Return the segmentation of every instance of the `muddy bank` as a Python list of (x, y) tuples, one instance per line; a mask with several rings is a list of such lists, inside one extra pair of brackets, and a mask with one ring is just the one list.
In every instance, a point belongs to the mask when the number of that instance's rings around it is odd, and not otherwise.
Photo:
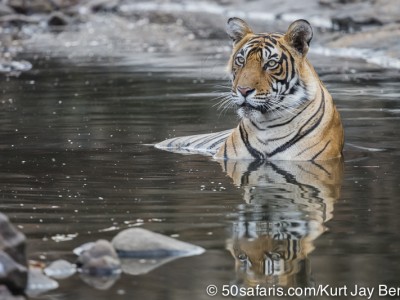
[(298, 18), (308, 19), (315, 29), (315, 35), (313, 49), (315, 53), (331, 56), (335, 55), (360, 58), (384, 67), (400, 68), (400, 9), (397, 0), (387, 0), (377, 1), (369, 0), (303, 1), (287, 0), (283, 2), (276, 0), (266, 2), (258, 0), (248, 2), (243, 0), (228, 1), (224, 0), (212, 1), (164, 1), (160, 0), (148, 1), (118, 0), (109, 1), (101, 0), (2, 0), (0, 7), (0, 21), (2, 25), (0, 36), (1, 42), (0, 71), (6, 72), (31, 69), (30, 63), (18, 60), (19, 53), (38, 53), (52, 56), (75, 57), (128, 57), (135, 58), (146, 52), (228, 52), (229, 42), (224, 31), (225, 20), (232, 16), (243, 17), (259, 31), (285, 31), (289, 23)]

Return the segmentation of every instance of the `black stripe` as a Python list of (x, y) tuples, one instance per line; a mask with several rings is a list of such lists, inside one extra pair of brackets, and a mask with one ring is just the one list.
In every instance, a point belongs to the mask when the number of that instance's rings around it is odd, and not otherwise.
[(243, 127), (243, 125), (244, 124), (240, 123), (239, 128), (241, 139), (245, 145), (249, 153), (256, 159), (263, 160), (264, 158), (263, 154), (251, 146), (248, 139), (248, 135), (246, 131)]
[(234, 142), (233, 135), (231, 135), (232, 145), (235, 155), (236, 157), (237, 155), (237, 151), (236, 146)]
[(311, 158), (311, 161), (314, 161), (324, 150), (325, 152), (325, 150), (329, 144), (330, 144), (331, 140), (329, 140), (322, 149)]
[(297, 117), (305, 110), (306, 110), (308, 106), (313, 102), (311, 100), (302, 110), (289, 120), (283, 123), (281, 123), (273, 125), (268, 126), (268, 128), (273, 128), (282, 126), (286, 125), (290, 123)]
[(316, 142), (318, 143), (313, 144), (313, 145), (306, 148), (299, 152), (296, 156), (299, 156), (308, 150), (318, 145), (321, 141)]
[(178, 139), (180, 138), (179, 137), (171, 139), (169, 143), (168, 142), (167, 146), (169, 149), (172, 145), (172, 143)]
[(271, 142), (286, 138), (287, 137), (291, 135), (292, 133), (291, 131), (290, 133), (284, 136), (276, 138), (268, 139), (267, 138), (266, 142)]
[[(219, 133), (211, 134), (211, 136), (206, 137), (205, 140), (204, 140), (200, 143), (194, 146), (197, 148), (200, 148), (198, 147), (202, 146), (207, 143), (214, 139), (218, 138), (222, 135), (226, 134), (226, 132), (221, 132)], [(192, 144), (197, 141), (203, 139), (201, 138), (203, 137), (199, 138), (193, 142), (192, 143)]]
[(210, 150), (216, 146), (217, 145), (221, 143), (227, 139), (227, 137), (223, 137), (225, 138), (222, 138), (215, 142), (206, 148), (209, 150)]
[[(226, 161), (227, 159), (227, 146), (225, 142), (224, 147), (224, 160)], [(226, 166), (226, 162), (225, 163)], [(226, 167), (225, 168), (226, 170)]]
[(258, 126), (253, 120), (250, 120), (251, 123), (257, 130), (262, 131), (266, 131), (266, 129), (263, 129)]
[[(280, 146), (270, 153), (267, 153), (268, 157), (272, 157), (278, 153), (282, 152), (293, 146), (296, 143), (313, 131), (316, 127), (317, 128), (320, 123), (321, 122), (325, 112), (325, 101), (324, 92), (321, 86), (321, 102), (319, 107), (317, 110), (308, 120), (299, 130), (297, 134), (290, 140), (284, 144)], [(308, 128), (303, 132), (302, 132), (305, 126), (317, 116), (321, 111), (322, 111), (321, 115), (317, 121), (310, 127)]]

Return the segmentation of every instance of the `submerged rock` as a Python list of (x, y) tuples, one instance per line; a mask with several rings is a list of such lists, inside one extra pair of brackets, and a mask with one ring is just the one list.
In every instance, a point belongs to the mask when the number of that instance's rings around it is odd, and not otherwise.
[(48, 276), (57, 279), (64, 279), (69, 277), (76, 273), (76, 266), (72, 264), (65, 260), (61, 259), (53, 262), (47, 267), (44, 269), (44, 273)]
[[(84, 250), (80, 251), (81, 252), (78, 259), (77, 264), (81, 272), (93, 276), (104, 276), (121, 273), (121, 267), (119, 259), (117, 254), (112, 246), (108, 241), (104, 240), (99, 240), (92, 244), (88, 244)], [(75, 249), (74, 252), (78, 252)]]
[(125, 258), (159, 258), (173, 256), (189, 256), (202, 254), (205, 250), (198, 246), (177, 240), (176, 239), (141, 228), (131, 228), (121, 232), (114, 237), (112, 241), (112, 244), (118, 253), (119, 256)]
[(4, 214), (0, 213), (0, 285), (6, 285), (13, 294), (22, 294), (27, 286), (28, 275), (27, 268), (27, 262), (25, 250), (26, 246), (26, 239), (24, 235), (15, 228)]

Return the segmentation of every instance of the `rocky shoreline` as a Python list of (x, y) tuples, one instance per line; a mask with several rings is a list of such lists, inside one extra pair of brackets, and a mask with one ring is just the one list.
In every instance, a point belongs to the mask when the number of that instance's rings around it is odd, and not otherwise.
[(2, 0), (0, 4), (0, 43), (0, 72), (11, 74), (29, 70), (32, 66), (29, 62), (17, 59), (21, 54), (36, 53), (57, 56), (79, 57), (136, 56), (146, 52), (177, 52), (200, 51), (210, 45), (219, 51), (228, 51), (225, 47), (227, 39), (223, 27), (227, 17), (234, 15), (245, 18), (259, 31), (284, 31), (288, 23), (297, 18), (309, 19), (315, 29), (316, 54), (361, 58), (384, 67), (400, 68), (400, 8), (396, 0), (338, 0), (302, 1), (288, 0), (284, 2), (274, 0), (266, 2), (259, 0), (247, 1), (241, 0), (229, 1), (225, 0), (209, 1), (160, 0), (148, 1), (118, 0)]

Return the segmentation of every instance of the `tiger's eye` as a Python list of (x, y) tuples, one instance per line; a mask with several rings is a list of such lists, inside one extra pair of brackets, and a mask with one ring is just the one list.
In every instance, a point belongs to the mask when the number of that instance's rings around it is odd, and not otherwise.
[(264, 63), (264, 69), (268, 69), (268, 68), (270, 69), (275, 67), (276, 65), (277, 67), (277, 62), (273, 60), (268, 61), (265, 65)]
[(237, 57), (236, 58), (236, 63), (240, 65), (244, 64), (245, 60), (243, 57), (239, 56)]
[(241, 253), (237, 256), (240, 261), (245, 261), (247, 259), (247, 255), (245, 253)]

